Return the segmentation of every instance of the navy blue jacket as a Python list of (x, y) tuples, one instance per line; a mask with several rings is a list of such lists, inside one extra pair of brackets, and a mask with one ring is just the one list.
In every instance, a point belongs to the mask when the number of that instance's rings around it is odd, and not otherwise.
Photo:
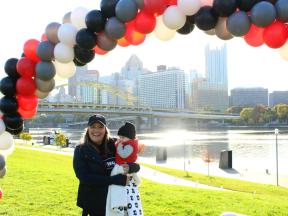
[[(120, 174), (114, 176), (110, 176), (112, 170), (115, 164), (115, 139), (110, 139), (108, 143), (108, 147), (111, 153), (104, 157), (99, 154), (94, 147), (88, 144), (83, 144), (76, 147), (74, 152), (73, 165), (74, 170), (76, 175), (80, 182), (78, 190), (77, 205), (82, 208), (88, 211), (100, 216), (105, 215), (106, 201), (108, 190), (109, 185), (113, 184), (118, 185), (126, 185), (127, 176)], [(133, 163), (129, 165), (129, 172), (138, 172), (140, 168), (138, 164)]]

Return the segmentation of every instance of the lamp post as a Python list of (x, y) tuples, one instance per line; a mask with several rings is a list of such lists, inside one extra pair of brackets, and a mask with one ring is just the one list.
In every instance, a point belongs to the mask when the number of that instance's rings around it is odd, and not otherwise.
[(274, 132), (275, 132), (275, 138), (276, 144), (275, 142), (276, 146), (276, 176), (277, 186), (279, 186), (278, 171), (278, 138), (279, 130), (276, 128)]

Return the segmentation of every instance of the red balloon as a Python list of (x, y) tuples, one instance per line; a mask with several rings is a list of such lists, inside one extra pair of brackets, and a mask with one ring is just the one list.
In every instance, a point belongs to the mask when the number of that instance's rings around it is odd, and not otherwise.
[(16, 85), (16, 89), (17, 95), (20, 94), (20, 95), (29, 96), (34, 95), (36, 88), (36, 86), (35, 81), (31, 78), (21, 77), (17, 80)]
[(29, 111), (34, 109), (37, 108), (38, 102), (38, 98), (34, 95), (27, 96), (21, 95), (17, 95), (17, 99), (19, 107), (24, 110)]
[(156, 20), (155, 16), (148, 13), (146, 13), (143, 11), (142, 11), (138, 13), (134, 21), (135, 21), (135, 30), (143, 34), (147, 34), (152, 32), (154, 29), (156, 25)]
[(35, 76), (35, 71), (36, 63), (30, 59), (26, 57), (22, 58), (17, 62), (16, 68), (18, 73), (23, 77), (25, 77), (30, 78)]
[(44, 32), (41, 37), (41, 41), (47, 41), (48, 40), (46, 34)]
[(3, 196), (3, 192), (0, 187), (0, 200), (1, 200)]
[(150, 14), (159, 16), (159, 15), (163, 14), (168, 4), (168, 1), (166, 0), (144, 0), (144, 8), (143, 10), (148, 13)]
[(263, 39), (266, 45), (270, 47), (271, 48), (279, 48), (284, 45), (287, 40), (288, 32), (286, 27), (285, 24), (279, 21), (275, 21), (275, 22), (265, 28), (263, 32)]
[(107, 51), (105, 51), (101, 49), (97, 46), (96, 45), (94, 49), (93, 49), (95, 53), (100, 55), (104, 55), (109, 52)]
[(145, 41), (146, 35), (144, 34), (142, 34), (136, 31), (134, 27), (134, 22), (131, 22), (127, 24), (126, 27), (125, 39), (132, 45), (138, 45)]
[(254, 47), (256, 47), (260, 46), (264, 43), (263, 38), (263, 34), (264, 28), (259, 27), (253, 24), (251, 24), (249, 31), (245, 36), (244, 34), (244, 39), (247, 43), (248, 44)]
[(166, 0), (168, 1), (167, 5), (177, 5), (177, 0)]
[(117, 41), (117, 44), (122, 47), (126, 47), (130, 45), (130, 44), (125, 37), (125, 36), (121, 38)]
[(31, 40), (26, 41), (24, 45), (24, 52), (25, 56), (29, 58), (35, 62), (41, 61), (40, 60), (40, 59), (36, 54), (37, 48), (40, 42), (38, 40), (34, 39), (29, 39)]
[(29, 119), (34, 117), (37, 113), (37, 108), (33, 109), (28, 111), (23, 109), (20, 107), (18, 108), (18, 112), (22, 117), (24, 119)]

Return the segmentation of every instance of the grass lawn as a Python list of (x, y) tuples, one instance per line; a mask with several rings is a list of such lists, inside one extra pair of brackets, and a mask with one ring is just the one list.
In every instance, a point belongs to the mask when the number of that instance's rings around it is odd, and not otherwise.
[[(7, 165), (8, 171), (4, 179), (0, 179), (0, 186), (4, 192), (4, 196), (0, 203), (0, 215), (17, 216), (31, 216), (54, 215), (65, 216), (80, 215), (80, 209), (75, 204), (78, 182), (74, 174), (72, 167), (72, 157), (21, 149), (16, 149), (14, 153), (8, 157)], [(288, 215), (288, 201), (287, 191), (279, 192), (276, 187), (274, 192), (264, 193), (266, 186), (260, 185), (263, 189), (262, 193), (245, 193), (216, 191), (177, 186), (159, 184), (144, 179), (140, 188), (144, 212), (146, 216), (167, 216), (218, 215), (222, 212), (228, 211), (232, 211), (250, 215), (260, 216), (271, 215)], [(269, 186), (266, 190), (270, 191)]]

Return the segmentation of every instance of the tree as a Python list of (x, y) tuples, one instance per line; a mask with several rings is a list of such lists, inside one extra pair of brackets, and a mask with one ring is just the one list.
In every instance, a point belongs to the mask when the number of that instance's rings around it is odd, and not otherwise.
[(22, 132), (20, 135), (20, 139), (24, 140), (27, 145), (27, 141), (33, 140), (32, 139), (32, 135), (31, 134), (26, 132)]
[(287, 122), (288, 116), (288, 105), (286, 104), (277, 104), (274, 108), (276, 112), (277, 116), (277, 118), (278, 118), (280, 122)]
[(240, 117), (244, 122), (249, 123), (249, 121), (251, 118), (253, 110), (253, 108), (243, 108), (241, 112), (240, 113)]
[(243, 107), (241, 106), (231, 106), (233, 107), (229, 107), (226, 111), (227, 113), (234, 114), (240, 114), (241, 110), (242, 112)]
[(66, 141), (67, 137), (62, 133), (58, 133), (55, 138), (55, 144), (60, 147), (65, 147), (66, 145)]

